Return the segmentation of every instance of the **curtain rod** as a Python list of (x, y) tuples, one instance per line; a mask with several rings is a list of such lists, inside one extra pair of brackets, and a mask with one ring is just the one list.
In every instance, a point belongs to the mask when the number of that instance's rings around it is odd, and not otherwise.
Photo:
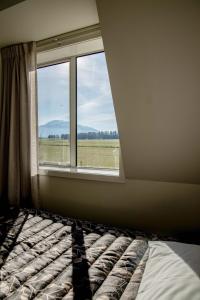
[(99, 23), (94, 25), (93, 25), (76, 30), (72, 31), (45, 39), (36, 42), (37, 51), (39, 52), (51, 50), (55, 48), (56, 48), (80, 42), (82, 41), (91, 39), (96, 38), (101, 36), (101, 28)]

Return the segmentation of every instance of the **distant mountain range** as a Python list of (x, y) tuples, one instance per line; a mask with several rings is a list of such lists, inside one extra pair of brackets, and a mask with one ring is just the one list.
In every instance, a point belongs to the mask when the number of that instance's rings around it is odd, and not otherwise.
[[(50, 135), (57, 135), (61, 136), (63, 134), (69, 134), (69, 130), (70, 126), (69, 122), (65, 121), (58, 120), (54, 120), (42, 125), (40, 125), (39, 128), (39, 137), (43, 138), (47, 138)], [(79, 124), (77, 125), (78, 133), (79, 133), (98, 132), (99, 131), (91, 127), (85, 126)]]

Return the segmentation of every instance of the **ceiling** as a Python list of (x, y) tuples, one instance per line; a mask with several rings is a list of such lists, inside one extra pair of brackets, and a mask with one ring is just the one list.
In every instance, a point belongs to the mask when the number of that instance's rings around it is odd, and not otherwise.
[(19, 3), (19, 2), (26, 1), (24, 0), (1, 0), (0, 5), (0, 10), (7, 9), (7, 8), (15, 5)]
[[(6, 46), (22, 42), (32, 41), (36, 41), (51, 37), (60, 34), (98, 23), (99, 21), (95, 0), (41, 0), (27, 0), (16, 4), (17, 0), (8, 1), (15, 5), (0, 11), (0, 48)], [(4, 5), (0, 9), (5, 7)]]

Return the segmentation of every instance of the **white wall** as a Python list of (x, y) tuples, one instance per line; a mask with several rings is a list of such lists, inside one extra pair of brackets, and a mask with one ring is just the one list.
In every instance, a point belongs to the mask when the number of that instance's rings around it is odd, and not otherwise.
[(42, 207), (65, 215), (70, 216), (118, 225), (127, 226), (149, 230), (164, 231), (171, 231), (200, 230), (200, 220), (199, 222), (200, 208), (199, 200), (200, 198), (200, 185), (184, 184), (135, 180), (127, 180), (126, 183), (108, 183), (83, 180), (59, 178), (54, 177), (40, 176), (40, 198)]
[(111, 85), (116, 108), (120, 133), (125, 171), (127, 178), (176, 182), (200, 183), (200, 54), (200, 1), (166, 0), (162, 1), (154, 0), (97, 0), (99, 15), (110, 76)]

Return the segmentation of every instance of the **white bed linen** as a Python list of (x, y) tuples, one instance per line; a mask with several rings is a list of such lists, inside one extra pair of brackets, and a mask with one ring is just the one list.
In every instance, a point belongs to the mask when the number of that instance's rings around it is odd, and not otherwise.
[(140, 286), (136, 300), (200, 300), (200, 246), (196, 245), (174, 242), (154, 241), (150, 241), (149, 244), (150, 249), (149, 256)]

